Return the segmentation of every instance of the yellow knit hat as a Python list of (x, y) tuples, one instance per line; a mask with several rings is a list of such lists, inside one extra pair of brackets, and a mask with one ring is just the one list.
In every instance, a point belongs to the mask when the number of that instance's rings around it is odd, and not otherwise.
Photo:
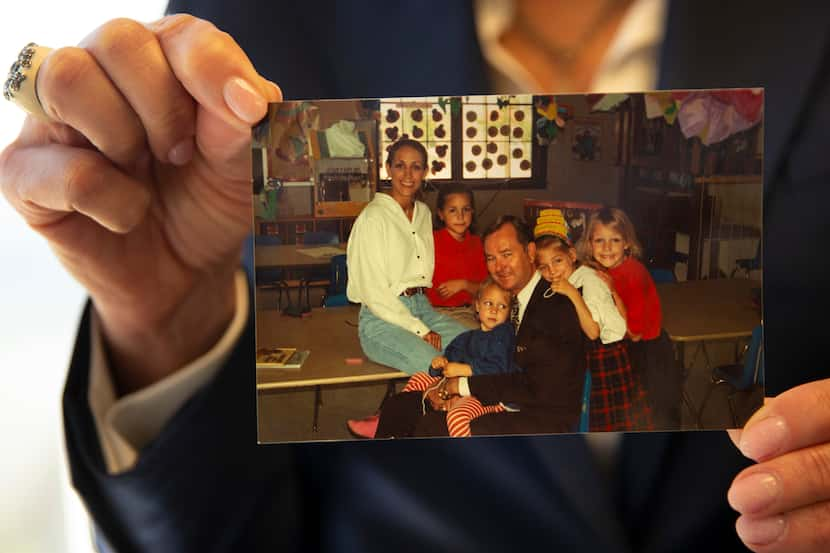
[(560, 209), (554, 209), (545, 209), (540, 211), (536, 221), (536, 225), (534, 229), (534, 238), (550, 234), (558, 236), (569, 242), (568, 231), (568, 227), (564, 217)]

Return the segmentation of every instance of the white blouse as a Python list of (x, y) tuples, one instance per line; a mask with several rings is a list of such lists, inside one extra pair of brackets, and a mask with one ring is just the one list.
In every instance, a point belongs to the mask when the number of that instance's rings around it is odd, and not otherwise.
[(352, 228), (347, 247), (347, 267), (348, 271), (347, 294), (350, 301), (361, 303), (380, 319), (408, 330), (420, 336), (427, 334), (429, 329), (421, 320), (413, 316), (399, 298), (400, 293), (411, 287), (431, 287), (434, 267), (434, 247), (432, 227), (432, 215), (427, 205), (419, 201), (415, 202), (412, 221), (408, 219), (400, 205), (390, 195), (378, 193), (357, 218)]
[(606, 344), (618, 341), (624, 338), (627, 329), (626, 322), (617, 308), (608, 285), (599, 277), (594, 269), (583, 265), (577, 268), (567, 280), (576, 288), (582, 288), (582, 296), (595, 322), (599, 325), (601, 343)]

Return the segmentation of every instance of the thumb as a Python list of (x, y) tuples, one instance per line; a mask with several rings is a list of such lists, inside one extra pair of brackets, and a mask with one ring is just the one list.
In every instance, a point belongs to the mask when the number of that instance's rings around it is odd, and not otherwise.
[[(196, 137), (196, 144), (198, 149), (213, 170), (227, 178), (249, 181), (250, 171), (250, 153), (251, 129), (231, 123), (221, 113), (200, 105), (197, 110)], [(272, 83), (263, 79), (269, 85), (265, 87), (268, 92), (265, 98), (267, 104), (273, 102), (281, 101), (281, 95), (278, 88)], [(254, 101), (244, 96), (234, 101), (238, 104)], [(262, 113), (262, 117), (267, 117), (270, 110), (266, 107)]]

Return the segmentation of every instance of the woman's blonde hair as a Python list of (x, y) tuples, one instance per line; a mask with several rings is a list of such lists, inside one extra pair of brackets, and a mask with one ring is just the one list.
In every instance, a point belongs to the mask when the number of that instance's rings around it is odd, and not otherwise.
[(626, 254), (640, 259), (642, 255), (642, 247), (636, 236), (634, 226), (626, 214), (622, 210), (615, 208), (603, 208), (591, 214), (583, 234), (576, 245), (577, 254), (580, 261), (596, 268), (596, 263), (593, 257), (591, 242), (595, 228), (600, 224), (607, 226), (621, 235), (626, 244)]

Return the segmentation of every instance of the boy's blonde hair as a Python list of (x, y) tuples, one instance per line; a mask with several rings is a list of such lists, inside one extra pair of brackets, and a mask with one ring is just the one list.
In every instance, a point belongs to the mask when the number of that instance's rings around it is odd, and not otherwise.
[(597, 225), (601, 224), (609, 227), (620, 234), (627, 245), (626, 254), (640, 259), (642, 255), (642, 247), (636, 236), (634, 226), (626, 214), (622, 210), (615, 208), (604, 208), (592, 213), (587, 223), (585, 231), (577, 243), (576, 248), (579, 260), (596, 268), (597, 264), (593, 258), (591, 243), (592, 236)]
[(493, 286), (505, 293), (507, 297), (509, 302), (513, 300), (513, 293), (506, 289), (501, 287), (492, 277), (488, 275), (484, 281), (482, 281), (476, 293), (475, 300), (477, 303), (480, 299), (485, 289), (491, 286)]

